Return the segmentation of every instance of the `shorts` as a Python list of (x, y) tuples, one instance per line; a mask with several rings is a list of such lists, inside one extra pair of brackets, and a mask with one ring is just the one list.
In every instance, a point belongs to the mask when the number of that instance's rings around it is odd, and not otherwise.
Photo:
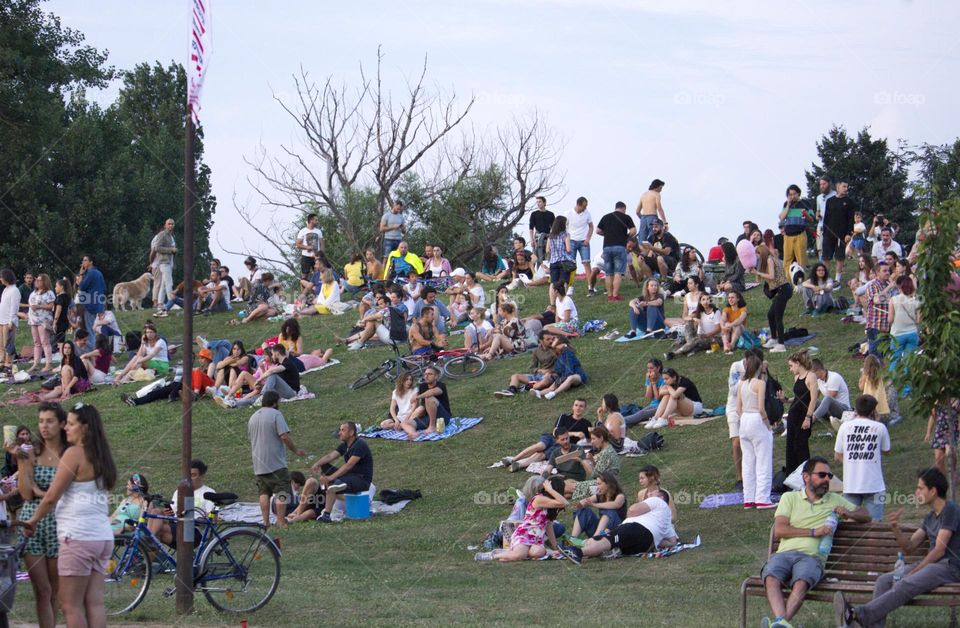
[(668, 270), (668, 274), (672, 274), (675, 270), (678, 262), (677, 258), (672, 256), (664, 256), (650, 255), (642, 258), (651, 272), (659, 273), (660, 272), (657, 260), (658, 257), (662, 257)]
[(301, 274), (308, 275), (312, 273), (314, 266), (315, 262), (315, 258), (301, 255), (300, 260), (300, 268)]
[(168, 361), (152, 359), (147, 362), (146, 368), (151, 369), (155, 371), (157, 375), (161, 375), (169, 372), (170, 366)]
[(542, 433), (539, 439), (539, 442), (544, 445), (544, 451), (546, 452), (552, 449), (556, 445), (556, 441), (553, 435), (549, 433)]
[(571, 334), (579, 333), (579, 323), (578, 319), (574, 318), (569, 321), (558, 321), (554, 323), (554, 327), (561, 331), (566, 333)]
[(628, 259), (626, 248), (623, 246), (611, 246), (603, 248), (604, 271), (606, 275), (621, 274), (625, 272)]
[(608, 538), (613, 548), (619, 548), (624, 556), (631, 556), (640, 554), (655, 550), (654, 539), (653, 535), (647, 528), (640, 524), (636, 523), (627, 523), (620, 525), (609, 535), (595, 537), (595, 539)]
[[(426, 430), (429, 426), (429, 416), (426, 415), (422, 415), (415, 419), (415, 426), (418, 431)], [(437, 418), (449, 419), (452, 416), (449, 410), (442, 404), (438, 402), (436, 414)]]
[(740, 416), (734, 411), (728, 410), (726, 413), (728, 428), (728, 434), (730, 439), (739, 438), (740, 420)]
[(390, 253), (397, 249), (401, 240), (386, 240), (386, 238), (383, 242), (383, 256), (384, 258), (388, 257)]
[(702, 414), (704, 410), (702, 402), (698, 401), (694, 402), (693, 401), (694, 409), (694, 416), (696, 416)]
[(581, 262), (586, 263), (590, 262), (590, 244), (585, 244), (581, 241), (571, 239), (571, 258), (575, 261), (579, 252)]
[(844, 243), (839, 236), (829, 233), (825, 230), (822, 237), (822, 260), (827, 261), (833, 259), (837, 261), (844, 261), (846, 258), (845, 250), (846, 248)]
[(269, 473), (256, 475), (256, 481), (259, 495), (265, 495), (270, 496), (275, 495), (280, 499), (288, 502), (291, 498), (291, 482), (289, 470), (285, 467)]
[(114, 540), (78, 540), (66, 538), (60, 539), (59, 554), (57, 561), (58, 571), (61, 576), (77, 576), (84, 577), (89, 576), (94, 572), (106, 575), (108, 563), (114, 548)]
[(534, 383), (543, 381), (546, 376), (542, 373), (533, 373), (529, 374), (525, 374), (529, 383)]
[(761, 570), (761, 579), (765, 580), (768, 576), (772, 576), (782, 583), (787, 584), (791, 587), (798, 581), (806, 581), (811, 589), (817, 585), (823, 576), (823, 565), (818, 558), (798, 551), (789, 551), (772, 554)]

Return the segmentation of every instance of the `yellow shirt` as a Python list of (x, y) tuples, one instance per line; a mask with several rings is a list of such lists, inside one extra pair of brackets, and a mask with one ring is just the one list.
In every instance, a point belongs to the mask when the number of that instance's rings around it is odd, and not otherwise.
[(730, 306), (729, 305), (723, 309), (723, 313), (727, 315), (727, 321), (731, 323), (735, 321), (746, 311), (747, 307), (742, 307), (742, 308)]
[(361, 261), (358, 261), (354, 263), (349, 263), (344, 266), (344, 272), (348, 285), (355, 286), (361, 286), (362, 284), (363, 265)]
[[(807, 498), (804, 489), (786, 493), (782, 496), (774, 516), (786, 516), (789, 520), (789, 525), (796, 528), (807, 529), (823, 526), (829, 514), (838, 506), (851, 511), (856, 510), (855, 506), (838, 494), (829, 492), (817, 501), (811, 503)], [(821, 537), (807, 537), (786, 538), (781, 540), (777, 552), (797, 551), (817, 557)]]
[(879, 415), (885, 415), (890, 414), (891, 410), (888, 404), (885, 386), (882, 380), (875, 386), (868, 378), (864, 378), (864, 383), (862, 393), (865, 395), (872, 395), (877, 401), (876, 413)]

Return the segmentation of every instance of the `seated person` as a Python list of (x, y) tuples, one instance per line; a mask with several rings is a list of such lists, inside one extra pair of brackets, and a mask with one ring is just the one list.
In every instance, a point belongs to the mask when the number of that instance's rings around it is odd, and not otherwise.
[(451, 316), (450, 311), (444, 303), (437, 299), (437, 292), (435, 287), (428, 285), (423, 287), (420, 298), (416, 300), (413, 307), (410, 311), (410, 317), (415, 320), (419, 318), (424, 307), (430, 307), (434, 308), (436, 314), (435, 319), (436, 326), (442, 334), (448, 334), (448, 321)]
[(575, 444), (589, 437), (590, 423), (585, 417), (586, 401), (582, 398), (576, 398), (573, 403), (571, 412), (561, 414), (555, 423), (551, 432), (541, 434), (539, 441), (525, 448), (514, 456), (508, 456), (501, 459), (502, 465), (509, 465), (512, 473), (528, 467), (532, 463), (548, 459), (553, 450), (558, 443), (558, 434), (563, 433), (568, 434), (571, 444)]
[(449, 261), (443, 255), (443, 251), (442, 247), (438, 245), (434, 245), (430, 251), (430, 255), (427, 255), (425, 250), (425, 267), (424, 276), (428, 278), (432, 278), (449, 277), (452, 273), (452, 268)]
[(496, 560), (502, 562), (510, 562), (529, 559), (536, 560), (546, 555), (546, 544), (556, 547), (553, 522), (560, 511), (569, 504), (562, 494), (563, 479), (553, 475), (544, 482), (540, 493), (527, 506), (523, 519), (516, 527), (512, 535), (509, 549), (501, 549), (475, 554), (475, 560), (483, 561)]
[(649, 241), (640, 243), (641, 255), (645, 263), (640, 272), (646, 277), (658, 272), (662, 278), (671, 276), (677, 266), (680, 248), (678, 242), (674, 236), (667, 231), (663, 222), (658, 218), (653, 221), (651, 228), (651, 233)]
[(215, 312), (224, 312), (230, 309), (230, 296), (228, 283), (220, 278), (219, 269), (210, 271), (208, 282), (201, 288), (199, 296), (201, 303), (201, 312), (207, 314)]
[(588, 379), (575, 352), (570, 346), (567, 338), (553, 335), (552, 340), (556, 361), (554, 367), (554, 377), (551, 385), (543, 389), (532, 388), (530, 393), (539, 398), (552, 399), (557, 395), (573, 387), (578, 387), (587, 383)]
[(672, 282), (667, 288), (669, 292), (674, 292), (678, 290), (682, 290), (686, 284), (686, 279), (692, 276), (697, 276), (703, 284), (706, 281), (703, 269), (695, 250), (691, 247), (681, 249), (680, 258), (673, 275)]
[(615, 555), (633, 556), (668, 548), (677, 544), (678, 537), (670, 519), (670, 509), (667, 502), (670, 498), (664, 492), (651, 492), (650, 496), (643, 501), (630, 506), (622, 523), (607, 533), (587, 540), (582, 549), (573, 547), (561, 549), (566, 556), (578, 564), (583, 558), (600, 556), (612, 550), (616, 550)]
[(232, 277), (229, 273), (229, 267), (221, 265), (218, 269), (219, 279), (227, 282), (228, 288), (228, 294), (232, 302), (236, 298), (232, 295), (234, 295), (235, 283)]
[(241, 276), (234, 286), (234, 302), (245, 302), (251, 297), (253, 284), (260, 280), (262, 275), (262, 270), (258, 267), (256, 259), (249, 255), (244, 261), (244, 265), (247, 271), (247, 276)]
[[(211, 512), (216, 507), (204, 494), (216, 491), (205, 484), (205, 479), (208, 469), (207, 465), (200, 459), (193, 459), (190, 464), (190, 477), (193, 490), (194, 506), (194, 520), (205, 521), (207, 513)], [(176, 546), (176, 522), (157, 519), (147, 519), (147, 525), (149, 530), (162, 542), (170, 546)], [(170, 516), (174, 515), (174, 510), (178, 505), (178, 490), (174, 491), (171, 500), (173, 507), (149, 505), (148, 512)], [(201, 526), (196, 526), (196, 538), (199, 539), (202, 533)]]
[(569, 495), (572, 501), (576, 502), (596, 492), (597, 478), (603, 473), (609, 471), (618, 476), (621, 464), (620, 458), (611, 444), (611, 436), (608, 430), (602, 425), (597, 425), (590, 430), (590, 448), (587, 452), (586, 456), (581, 462), (588, 476), (587, 480), (582, 481), (566, 480), (564, 494)]
[(140, 348), (135, 355), (115, 378), (114, 384), (128, 383), (127, 378), (132, 371), (139, 368), (154, 370), (157, 375), (165, 375), (169, 370), (169, 364), (168, 347), (166, 341), (158, 335), (156, 327), (148, 321), (144, 325)]
[(508, 388), (494, 392), (496, 398), (511, 397), (522, 391), (533, 388), (542, 389), (550, 386), (553, 382), (556, 353), (553, 348), (551, 334), (542, 330), (538, 336), (538, 344), (533, 352), (530, 369), (525, 373), (516, 373), (511, 376)]
[[(182, 388), (182, 377), (174, 377), (170, 383), (154, 388), (142, 396), (132, 395), (128, 393), (121, 393), (120, 398), (123, 402), (132, 407), (143, 405), (161, 400), (172, 402), (180, 399), (180, 395)], [(214, 386), (214, 381), (208, 376), (208, 369), (212, 362), (212, 352), (208, 349), (201, 349), (197, 355), (200, 367), (191, 371), (191, 388), (194, 393), (194, 398), (198, 399)]]
[(528, 339), (531, 336), (535, 338), (539, 336), (539, 333), (547, 326), (556, 323), (555, 305), (548, 305), (544, 311), (538, 314), (534, 314), (521, 318), (521, 320), (527, 330)]
[(499, 315), (501, 319), (494, 329), (491, 334), (489, 347), (480, 357), (485, 360), (491, 360), (499, 356), (514, 353), (522, 353), (526, 348), (526, 330), (522, 323), (516, 315), (516, 306), (510, 302), (504, 302), (499, 305)]
[(260, 281), (253, 284), (250, 291), (251, 295), (247, 304), (247, 315), (239, 321), (235, 319), (228, 321), (228, 324), (246, 324), (254, 320), (268, 318), (279, 315), (284, 310), (284, 300), (282, 294), (282, 286), (274, 281), (274, 275), (269, 272), (263, 272)]
[(411, 268), (408, 272), (406, 278), (406, 283), (403, 283), (401, 287), (404, 297), (403, 301), (408, 310), (412, 312), (415, 302), (420, 299), (424, 286), (421, 282), (418, 274), (415, 269)]
[(573, 439), (570, 432), (563, 432), (557, 431), (554, 436), (556, 440), (555, 446), (549, 449), (548, 463), (553, 473), (562, 476), (565, 480), (582, 481), (587, 480), (587, 472), (581, 461), (583, 454), (583, 450), (574, 447)]
[(810, 277), (801, 284), (801, 293), (806, 310), (803, 314), (818, 316), (836, 308), (833, 293), (835, 286), (834, 280), (829, 276), (829, 271), (824, 263), (820, 262), (815, 265)]
[(359, 253), (355, 253), (351, 257), (349, 262), (344, 265), (344, 272), (343, 276), (340, 280), (339, 285), (341, 292), (341, 296), (345, 294), (352, 299), (359, 293), (363, 291), (365, 285), (364, 276), (363, 256)]
[[(230, 346), (229, 353), (222, 359), (212, 364), (214, 383), (214, 388), (219, 389), (221, 385), (233, 386), (240, 374), (252, 372), (257, 367), (255, 358), (247, 353), (242, 340), (236, 340)], [(213, 343), (223, 342), (229, 344), (229, 341), (213, 341)], [(209, 348), (211, 343), (207, 343), (204, 348)]]
[(641, 468), (638, 478), (640, 487), (637, 496), (637, 503), (641, 502), (658, 492), (664, 493), (671, 512), (671, 522), (675, 524), (677, 520), (677, 509), (671, 493), (662, 486), (661, 482), (659, 469), (654, 465), (650, 464)]
[(447, 345), (447, 337), (440, 332), (435, 321), (436, 311), (432, 306), (426, 306), (421, 309), (420, 317), (414, 321), (409, 330), (409, 341), (413, 355), (427, 355), (444, 349)]
[(450, 320), (452, 326), (457, 326), (463, 322), (471, 319), (471, 312), (476, 309), (481, 309), (486, 313), (486, 309), (481, 306), (477, 307), (472, 306), (469, 299), (465, 293), (461, 292), (452, 296), (449, 308), (451, 313)]
[(616, 529), (627, 516), (627, 501), (616, 475), (608, 471), (600, 474), (597, 480), (597, 492), (578, 501), (573, 503), (575, 521), (571, 534), (574, 539), (579, 538), (583, 534), (589, 537), (604, 536), (608, 530)]
[(663, 372), (664, 384), (660, 389), (662, 397), (654, 416), (646, 426), (651, 429), (666, 427), (671, 419), (682, 418), (690, 418), (703, 412), (702, 400), (695, 384), (689, 379), (680, 375), (674, 368), (668, 368)]
[[(516, 282), (516, 287), (522, 285), (528, 285), (529, 282), (533, 281), (536, 265), (533, 260), (533, 254), (529, 251), (521, 249), (513, 251), (511, 260), (510, 269), (512, 279), (511, 283)], [(521, 276), (525, 278), (525, 282), (520, 280)]]
[(641, 296), (630, 301), (629, 306), (630, 330), (625, 336), (630, 339), (665, 329), (664, 301), (658, 280), (652, 278), (646, 281), (645, 288)]
[(600, 406), (597, 410), (597, 425), (604, 425), (611, 435), (611, 443), (616, 451), (620, 453), (623, 449), (626, 427), (624, 419), (619, 409), (619, 401), (616, 395), (608, 393), (603, 395)]
[(551, 289), (555, 299), (554, 303), (555, 309), (555, 322), (543, 328), (554, 334), (565, 336), (577, 336), (579, 333), (579, 323), (578, 312), (572, 298), (568, 293), (567, 287), (564, 282), (561, 281), (552, 283)]
[[(267, 369), (262, 372), (262, 377), (256, 381), (251, 392), (238, 399), (231, 397), (215, 397), (214, 401), (223, 408), (233, 408), (251, 406), (264, 393), (272, 389), (283, 399), (291, 399), (297, 396), (300, 389), (300, 370), (293, 358), (287, 355), (286, 347), (282, 344), (275, 344), (265, 352), (270, 354), (271, 363)], [(237, 382), (242, 382), (245, 378), (241, 376)]]
[(128, 480), (126, 486), (126, 495), (110, 517), (110, 524), (115, 536), (118, 536), (124, 532), (132, 529), (133, 525), (127, 521), (137, 521), (142, 513), (146, 512), (149, 505), (145, 497), (149, 494), (149, 484), (145, 476), (135, 472)]
[[(341, 442), (337, 449), (321, 457), (311, 468), (312, 473), (322, 472), (317, 481), (326, 494), (323, 511), (316, 521), (326, 523), (332, 522), (330, 515), (337, 500), (343, 500), (343, 493), (361, 493), (369, 490), (373, 475), (373, 457), (367, 443), (357, 435), (356, 423), (352, 422), (342, 422), (338, 431), (338, 437)], [(339, 457), (342, 457), (345, 463), (338, 468), (330, 464)]]
[(419, 384), (414, 399), (416, 406), (405, 421), (401, 424), (401, 428), (406, 432), (408, 440), (415, 440), (420, 434), (430, 434), (440, 431), (438, 427), (438, 418), (446, 420), (452, 417), (450, 403), (446, 385), (440, 379), (440, 372), (438, 367), (432, 364), (424, 369), (424, 381)]
[(743, 293), (745, 290), (745, 270), (740, 260), (734, 244), (728, 241), (721, 245), (723, 251), (724, 271), (722, 278), (718, 285), (718, 290), (722, 292), (729, 292), (734, 291)]
[[(173, 296), (165, 301), (162, 307), (157, 310), (153, 315), (155, 317), (167, 317), (169, 312), (175, 305), (184, 309), (184, 282), (180, 282), (174, 289)], [(195, 312), (199, 307), (201, 290), (205, 287), (204, 283), (199, 280), (194, 280), (193, 291), (194, 300), (193, 305)]]
[(701, 292), (698, 305), (694, 313), (694, 322), (696, 329), (696, 334), (688, 335), (685, 342), (678, 341), (674, 344), (673, 349), (665, 354), (666, 360), (671, 360), (676, 356), (709, 350), (714, 343), (718, 344), (721, 339), (721, 331), (722, 313), (714, 306), (711, 296)]
[(380, 428), (387, 430), (404, 430), (404, 424), (411, 416), (417, 405), (417, 391), (415, 387), (415, 380), (411, 372), (406, 371), (397, 378), (394, 389), (391, 394), (391, 398), (388, 412), (389, 418), (380, 423)]
[(96, 318), (93, 324), (93, 330), (94, 334), (101, 334), (108, 337), (123, 336), (113, 310), (105, 310), (97, 314)]
[[(342, 314), (350, 307), (341, 302), (341, 290), (332, 271), (328, 268), (313, 275), (312, 279), (317, 279), (318, 283), (313, 288), (311, 293), (308, 297), (308, 303), (296, 313), (296, 316), (307, 316), (317, 314), (321, 315), (332, 314)], [(317, 265), (321, 263), (318, 258)]]
[(628, 256), (627, 273), (637, 288), (642, 290), (643, 283), (647, 274), (647, 268), (643, 258), (641, 249), (636, 237), (627, 240), (626, 247)]
[(97, 334), (95, 344), (94, 350), (83, 354), (80, 357), (84, 364), (91, 384), (104, 384), (109, 373), (110, 366), (113, 361), (112, 346), (111, 339), (102, 334)]
[(371, 247), (364, 250), (364, 276), (367, 284), (371, 289), (376, 285), (380, 285), (379, 282), (384, 278), (384, 267), (376, 253)]
[(424, 271), (423, 264), (419, 257), (410, 251), (407, 241), (401, 241), (396, 249), (391, 252), (385, 261), (382, 279), (391, 281), (398, 277), (406, 277), (411, 269), (415, 270), (418, 275), (422, 275)]
[(366, 312), (376, 306), (376, 298), (379, 296), (386, 296), (386, 288), (384, 284), (380, 282), (377, 282), (372, 284), (369, 291), (364, 294), (360, 301), (358, 308), (359, 315), (362, 319)]
[[(392, 344), (390, 329), (394, 315), (405, 322), (407, 317), (406, 309), (402, 302), (402, 290), (397, 286), (392, 286), (386, 297), (381, 296), (377, 297), (377, 308), (365, 313), (357, 325), (362, 325), (362, 330), (345, 338), (334, 336), (335, 340), (338, 344), (346, 344), (349, 350), (357, 350), (363, 347), (367, 341), (376, 336), (383, 344)], [(399, 319), (396, 324), (400, 324)]]
[(470, 322), (464, 330), (464, 348), (475, 353), (481, 353), (489, 349), (491, 339), (493, 330), (493, 325), (485, 318), (486, 310), (482, 308), (471, 308), (469, 311)]
[(484, 247), (481, 270), (475, 274), (480, 281), (498, 281), (506, 278), (511, 274), (504, 259), (500, 257), (495, 246), (489, 245)]
[(495, 328), (504, 319), (500, 311), (500, 305), (506, 303), (512, 304), (516, 310), (515, 314), (519, 317), (519, 305), (515, 299), (510, 294), (506, 284), (501, 284), (497, 289), (494, 296), (494, 305), (487, 311)]
[(649, 358), (646, 365), (644, 400), (648, 404), (637, 412), (623, 416), (626, 427), (650, 421), (654, 416), (661, 400), (667, 393), (663, 388), (665, 382), (662, 375), (663, 367), (662, 362), (657, 358)]
[(721, 321), (721, 337), (725, 354), (732, 355), (743, 332), (747, 315), (746, 301), (739, 291), (732, 290), (727, 292), (727, 306), (722, 310)]
[[(301, 472), (291, 472), (291, 482), (294, 498), (292, 510), (286, 515), (287, 523), (314, 520), (322, 514), (325, 501), (325, 492), (315, 477), (307, 477)], [(292, 504), (287, 504), (289, 509)]]
[[(773, 534), (780, 541), (777, 551), (769, 557), (760, 573), (766, 589), (767, 599), (774, 616), (773, 620), (765, 620), (771, 625), (788, 625), (800, 609), (808, 590), (818, 584), (823, 577), (825, 557), (819, 555), (820, 537), (833, 535), (834, 529), (826, 523), (829, 516), (835, 512), (841, 520), (870, 521), (870, 515), (863, 506), (856, 508), (840, 495), (829, 491), (830, 480), (833, 476), (828, 460), (815, 455), (804, 463), (802, 474), (804, 489), (783, 494), (776, 510)], [(789, 599), (785, 601), (782, 589), (785, 584), (791, 588)]]

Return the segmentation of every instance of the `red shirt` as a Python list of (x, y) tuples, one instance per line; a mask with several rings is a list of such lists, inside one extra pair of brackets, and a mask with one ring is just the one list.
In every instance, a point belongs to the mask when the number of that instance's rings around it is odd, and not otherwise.
[(200, 393), (204, 391), (208, 387), (212, 387), (215, 382), (208, 376), (206, 372), (200, 369), (194, 369), (192, 372), (192, 388), (195, 392)]

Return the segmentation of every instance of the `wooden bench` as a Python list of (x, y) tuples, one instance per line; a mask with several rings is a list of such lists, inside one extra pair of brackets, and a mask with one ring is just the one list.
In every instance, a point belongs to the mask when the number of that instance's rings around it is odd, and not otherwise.
[[(824, 576), (818, 585), (807, 592), (805, 600), (832, 602), (836, 591), (842, 591), (851, 603), (861, 604), (871, 600), (874, 584), (879, 575), (892, 571), (900, 550), (889, 523), (862, 523), (842, 522), (835, 533), (832, 550), (827, 560)], [(955, 607), (960, 606), (960, 583), (953, 583), (936, 589), (913, 599), (907, 605)], [(758, 575), (743, 580), (740, 593), (740, 627), (745, 628), (747, 620), (747, 596), (766, 597), (765, 585)], [(905, 556), (907, 563), (919, 561), (928, 552), (925, 541), (920, 547)], [(779, 544), (771, 528), (768, 550), (768, 556), (775, 552)], [(901, 526), (902, 533), (909, 538), (916, 527)], [(950, 625), (956, 627), (956, 614), (952, 610)], [(785, 586), (783, 591), (788, 592), (790, 587)]]

